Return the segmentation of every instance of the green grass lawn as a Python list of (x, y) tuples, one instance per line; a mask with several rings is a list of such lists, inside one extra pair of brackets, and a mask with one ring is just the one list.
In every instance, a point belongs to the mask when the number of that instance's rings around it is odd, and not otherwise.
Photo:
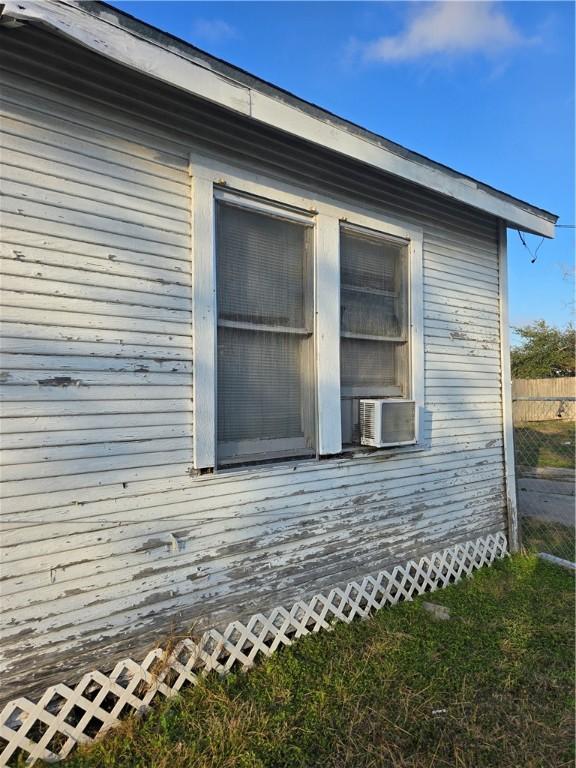
[(550, 420), (552, 421), (526, 422), (515, 425), (514, 432), (516, 460), (517, 464), (532, 467), (575, 468), (575, 421)]
[(573, 635), (574, 595), (572, 574), (531, 556), (515, 556), (477, 573), (474, 577), (426, 598), (450, 608), (450, 621), (435, 621), (422, 607), (423, 598), (380, 611), (368, 620), (336, 625), (334, 631), (306, 637), (245, 673), (237, 673), (223, 679), (214, 676), (155, 708), (143, 721), (133, 719), (65, 762), (66, 768), (482, 768), (556, 768), (573, 765)]

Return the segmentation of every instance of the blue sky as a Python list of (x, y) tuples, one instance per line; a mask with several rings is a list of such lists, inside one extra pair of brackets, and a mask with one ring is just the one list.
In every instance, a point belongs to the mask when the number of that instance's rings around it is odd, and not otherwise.
[[(559, 215), (562, 224), (575, 224), (574, 169), (574, 5), (570, 2), (114, 2), (118, 7), (201, 48), (401, 144)], [(543, 242), (534, 265), (515, 231), (509, 231), (511, 323), (517, 326), (541, 317), (554, 324), (563, 325), (573, 318), (575, 230), (559, 229), (556, 240)], [(541, 238), (526, 236), (527, 244), (534, 252)]]

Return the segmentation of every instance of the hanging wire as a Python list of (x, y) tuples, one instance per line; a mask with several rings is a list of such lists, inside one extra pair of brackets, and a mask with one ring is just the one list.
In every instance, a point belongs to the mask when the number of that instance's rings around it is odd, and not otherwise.
[(525, 239), (522, 233), (518, 229), (517, 231), (521, 242), (526, 249), (530, 255), (532, 264), (536, 262), (538, 253), (545, 239), (546, 238), (542, 237), (540, 242), (533, 253), (530, 248), (527, 244)]

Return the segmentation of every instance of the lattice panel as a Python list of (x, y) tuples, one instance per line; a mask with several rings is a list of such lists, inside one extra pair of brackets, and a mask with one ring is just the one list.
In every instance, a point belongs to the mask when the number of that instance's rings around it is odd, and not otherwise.
[(234, 666), (250, 667), (259, 654), (270, 655), (280, 646), (289, 645), (300, 636), (330, 628), (337, 621), (351, 622), (355, 617), (365, 617), (375, 610), (448, 585), (505, 555), (508, 544), (504, 533), (496, 533), (422, 558), (349, 584), (343, 589), (335, 588), (326, 595), (318, 594), (306, 601), (298, 601), (289, 610), (282, 607), (275, 608), (268, 616), (256, 614), (247, 623), (233, 622), (222, 632), (210, 629), (196, 642), (186, 638), (167, 652), (159, 648), (153, 651), (139, 664), (130, 659), (119, 662), (109, 675), (96, 671), (86, 674), (73, 689), (63, 684), (49, 687), (36, 704), (25, 698), (16, 699), (5, 706), (0, 715), (0, 766), (12, 765), (21, 754), (29, 765), (40, 759), (54, 761), (64, 758), (79, 743), (90, 741), (129, 714), (144, 713), (155, 697), (175, 695), (184, 686), (197, 683), (198, 677), (213, 670), (224, 674)]

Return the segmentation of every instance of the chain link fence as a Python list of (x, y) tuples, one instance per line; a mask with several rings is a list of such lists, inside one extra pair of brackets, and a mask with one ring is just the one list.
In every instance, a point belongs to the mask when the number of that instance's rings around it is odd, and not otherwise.
[(513, 412), (519, 519), (521, 544), (525, 549), (548, 553), (575, 562), (575, 433), (576, 397), (543, 397), (531, 396), (513, 396)]

